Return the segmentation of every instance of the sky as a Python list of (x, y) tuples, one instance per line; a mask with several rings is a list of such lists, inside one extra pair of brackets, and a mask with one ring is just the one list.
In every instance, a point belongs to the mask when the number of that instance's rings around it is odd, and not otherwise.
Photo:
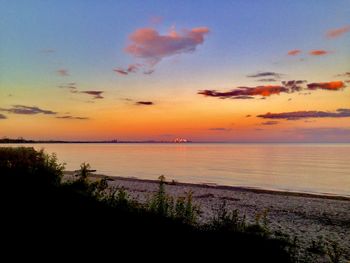
[(196, 141), (224, 142), (350, 142), (350, 0), (273, 1), (236, 0), (232, 1), (183, 1), (47, 0), (0, 0), (0, 137), (35, 139), (82, 140), (171, 140), (178, 137)]

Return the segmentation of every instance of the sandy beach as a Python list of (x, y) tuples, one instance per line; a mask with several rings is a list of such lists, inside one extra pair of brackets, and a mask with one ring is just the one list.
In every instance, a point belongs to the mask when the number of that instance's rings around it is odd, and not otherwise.
[[(301, 193), (282, 192), (258, 189), (224, 186), (182, 183), (178, 182), (168, 182), (166, 185), (166, 192), (173, 196), (184, 196), (187, 192), (192, 191), (194, 203), (200, 207), (200, 214), (199, 221), (203, 223), (209, 220), (213, 215), (213, 210), (219, 206), (224, 200), (229, 209), (238, 209), (241, 216), (245, 215), (249, 222), (254, 222), (257, 214), (262, 212), (267, 209), (268, 215), (269, 229), (273, 231), (281, 231), (290, 235), (292, 238), (297, 237), (300, 247), (306, 248), (311, 246), (312, 241), (316, 241), (322, 238), (325, 240), (335, 240), (345, 251), (345, 259), (350, 260), (350, 197), (316, 195)], [(157, 180), (143, 180), (135, 178), (111, 177), (107, 177), (109, 186), (114, 187), (123, 187), (129, 194), (134, 199), (142, 203), (146, 201), (158, 188), (158, 184)], [(93, 179), (104, 177), (103, 175), (92, 175)]]

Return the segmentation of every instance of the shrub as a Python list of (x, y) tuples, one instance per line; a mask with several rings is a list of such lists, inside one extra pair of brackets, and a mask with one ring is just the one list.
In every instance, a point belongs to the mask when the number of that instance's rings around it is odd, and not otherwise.
[(165, 189), (165, 178), (163, 175), (159, 177), (159, 185), (158, 190), (151, 198), (148, 202), (148, 207), (150, 211), (155, 213), (161, 216), (172, 218), (187, 224), (192, 224), (192, 225), (196, 224), (198, 215), (200, 210), (199, 207), (193, 204), (192, 192), (187, 193), (186, 196), (182, 196), (175, 198), (166, 194)]
[(58, 185), (61, 183), (61, 179), (63, 175), (64, 165), (63, 163), (59, 163), (55, 154), (45, 154), (43, 150), (37, 151), (31, 147), (19, 147), (15, 148), (11, 147), (0, 147), (0, 169), (2, 176), (16, 178), (32, 183), (43, 185)]
[(239, 218), (239, 214), (237, 209), (230, 211), (228, 211), (226, 203), (226, 200), (223, 200), (217, 207), (213, 209), (214, 211), (214, 215), (210, 222), (208, 226), (211, 229), (218, 231), (224, 231), (241, 232), (245, 231), (246, 227), (247, 227), (245, 217)]

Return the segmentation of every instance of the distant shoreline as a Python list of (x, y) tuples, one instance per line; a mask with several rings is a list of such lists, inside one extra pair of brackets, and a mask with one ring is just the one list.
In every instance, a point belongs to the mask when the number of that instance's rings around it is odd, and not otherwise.
[(33, 141), (29, 140), (23, 141), (15, 141), (17, 140), (5, 141), (0, 138), (0, 144), (57, 144), (203, 144), (201, 143), (210, 144), (248, 144), (246, 145), (253, 144), (350, 144), (350, 142), (245, 142), (217, 141), (190, 141), (184, 142), (162, 141), (154, 141), (150, 140), (144, 141), (59, 141), (53, 140)]
[(41, 144), (45, 143), (46, 144), (90, 144), (94, 143), (105, 144), (109, 144), (130, 143), (172, 143), (177, 144), (190, 143), (194, 143), (191, 141), (184, 142), (164, 141), (155, 141), (151, 140), (143, 141), (119, 141), (115, 140), (109, 141), (70, 141), (50, 140), (46, 141), (46, 140), (41, 141), (23, 140), (12, 140), (0, 139), (0, 144)]

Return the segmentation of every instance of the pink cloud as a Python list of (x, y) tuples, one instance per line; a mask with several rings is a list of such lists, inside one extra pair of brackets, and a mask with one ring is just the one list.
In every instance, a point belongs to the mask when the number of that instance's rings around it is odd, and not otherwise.
[(312, 50), (308, 53), (311, 55), (316, 56), (320, 56), (328, 54), (329, 52), (325, 50)]
[(130, 44), (125, 49), (126, 52), (136, 57), (145, 59), (152, 64), (155, 64), (165, 57), (171, 56), (177, 54), (192, 52), (196, 50), (197, 46), (204, 42), (205, 35), (209, 33), (209, 29), (206, 27), (199, 27), (188, 30), (186, 29), (178, 33), (174, 28), (168, 34), (162, 35), (156, 30), (152, 28), (146, 28), (138, 29), (129, 36)]
[(329, 30), (326, 35), (329, 38), (336, 38), (341, 36), (350, 31), (350, 25), (345, 26), (340, 28)]
[(288, 55), (293, 56), (299, 55), (301, 52), (301, 50), (297, 49), (292, 50), (288, 51)]

